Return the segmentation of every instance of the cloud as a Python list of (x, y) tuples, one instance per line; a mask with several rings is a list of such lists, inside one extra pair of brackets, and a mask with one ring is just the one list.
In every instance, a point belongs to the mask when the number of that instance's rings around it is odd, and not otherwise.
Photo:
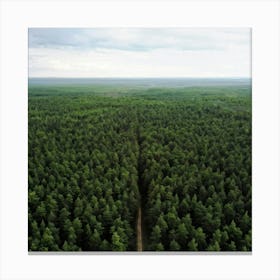
[(29, 70), (30, 76), (75, 77), (162, 77), (188, 77), (208, 77), (212, 76), (219, 77), (236, 76), (250, 77), (250, 29), (246, 28), (235, 29), (231, 28), (107, 28), (83, 29), (31, 28), (29, 32)]
[(97, 28), (93, 29), (83, 28), (31, 28), (29, 31), (29, 47), (54, 48), (99, 49), (97, 48), (142, 51), (156, 49), (169, 48), (185, 50), (215, 50), (224, 49), (233, 44), (248, 44), (250, 29), (239, 29), (229, 28), (225, 29), (197, 28), (112, 28)]

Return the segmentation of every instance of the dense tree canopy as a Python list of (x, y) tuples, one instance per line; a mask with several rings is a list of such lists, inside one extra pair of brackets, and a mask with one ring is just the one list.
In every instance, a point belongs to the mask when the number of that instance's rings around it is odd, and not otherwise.
[(226, 87), (163, 89), (131, 89), (123, 88), (109, 89), (54, 87), (30, 87), (29, 92), (29, 130), (28, 134), (29, 154), (29, 191), (28, 195), (29, 219), (29, 251), (119, 251), (136, 250), (136, 221), (138, 206), (142, 206), (145, 243), (144, 250), (169, 251), (251, 251), (251, 96), (249, 87)]

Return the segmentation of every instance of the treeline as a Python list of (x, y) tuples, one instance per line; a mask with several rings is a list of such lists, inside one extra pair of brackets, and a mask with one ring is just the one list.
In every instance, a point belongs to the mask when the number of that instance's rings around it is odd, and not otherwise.
[(38, 89), (38, 95), (29, 95), (29, 130), (28, 134), (29, 152), (29, 220), (29, 251), (119, 251), (136, 250), (136, 217), (141, 195), (146, 240), (144, 250), (195, 251), (199, 250), (224, 251), (251, 251), (251, 117), (249, 96), (225, 96), (205, 95), (205, 91), (194, 100), (181, 94), (169, 96), (159, 92), (126, 97), (97, 97), (93, 95), (83, 95), (41, 96)]

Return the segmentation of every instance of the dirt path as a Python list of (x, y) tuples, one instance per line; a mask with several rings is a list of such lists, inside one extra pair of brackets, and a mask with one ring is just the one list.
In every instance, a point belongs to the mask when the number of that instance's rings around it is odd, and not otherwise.
[(137, 227), (137, 251), (142, 251), (142, 215), (141, 206), (139, 206), (138, 210)]

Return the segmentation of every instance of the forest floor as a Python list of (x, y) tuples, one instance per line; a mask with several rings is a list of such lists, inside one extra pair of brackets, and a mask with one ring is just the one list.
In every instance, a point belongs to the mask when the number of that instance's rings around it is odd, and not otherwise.
[(142, 251), (143, 246), (142, 241), (142, 210), (140, 205), (138, 209), (137, 226), (137, 251)]

